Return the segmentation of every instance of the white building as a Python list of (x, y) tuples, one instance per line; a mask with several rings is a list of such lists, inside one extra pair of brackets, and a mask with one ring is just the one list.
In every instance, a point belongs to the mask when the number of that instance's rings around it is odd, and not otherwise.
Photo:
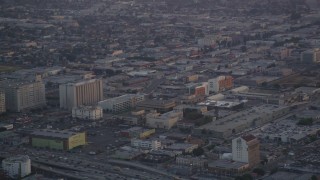
[(5, 159), (2, 162), (2, 167), (5, 173), (10, 177), (15, 179), (19, 179), (28, 175), (31, 174), (31, 161), (29, 157), (25, 155), (20, 155), (22, 156), (18, 156)]
[(62, 84), (59, 86), (60, 108), (65, 109), (72, 110), (73, 107), (77, 107), (83, 105), (88, 106), (95, 105), (100, 101), (103, 99), (103, 87), (102, 80), (100, 79), (92, 79), (88, 80), (84, 80), (77, 82)]
[(248, 134), (250, 135), (245, 135), (241, 137), (236, 138), (232, 140), (232, 160), (236, 161), (241, 162), (249, 163), (250, 168), (251, 167), (256, 165), (260, 163), (260, 144), (258, 140), (255, 136)]
[(128, 94), (117, 97), (108, 99), (107, 99), (98, 103), (103, 109), (108, 111), (111, 112), (121, 112), (129, 110), (137, 105), (137, 103), (143, 101), (144, 99), (144, 95), (140, 94)]
[(230, 76), (219, 76), (216, 78), (210, 79), (208, 80), (208, 84), (209, 92), (215, 92), (215, 93), (217, 92), (224, 91), (224, 90), (232, 88), (233, 84), (233, 78)]
[(178, 110), (175, 110), (162, 114), (154, 112), (150, 113), (146, 115), (146, 125), (149, 127), (153, 128), (157, 128), (170, 129), (177, 124), (178, 121), (182, 119), (183, 115), (183, 112)]
[(97, 106), (81, 106), (79, 107), (74, 107), (72, 110), (72, 117), (75, 118), (84, 119), (93, 120), (97, 120), (102, 118), (103, 116), (103, 109), (101, 107)]
[(131, 146), (138, 148), (147, 149), (157, 150), (161, 148), (161, 142), (157, 140), (145, 140), (133, 138), (132, 140), (131, 138)]

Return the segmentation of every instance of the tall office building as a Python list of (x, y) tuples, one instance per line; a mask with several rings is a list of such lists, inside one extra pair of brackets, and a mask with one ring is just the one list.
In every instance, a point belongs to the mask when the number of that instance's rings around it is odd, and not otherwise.
[(42, 107), (46, 105), (45, 92), (45, 87), (44, 83), (40, 80), (34, 81), (9, 80), (8, 80), (5, 80), (0, 82), (0, 89), (2, 89), (5, 93), (5, 105), (7, 110), (9, 111), (16, 112), (20, 112), (23, 110), (33, 108), (37, 108)]
[(6, 112), (5, 99), (5, 93), (4, 92), (0, 90), (0, 114)]
[(257, 138), (254, 136), (250, 134), (233, 139), (232, 142), (232, 159), (235, 161), (248, 163), (250, 167), (252, 167), (260, 163), (260, 144)]
[(5, 159), (2, 162), (2, 167), (5, 173), (10, 177), (14, 179), (20, 179), (30, 174), (31, 174), (31, 161), (29, 157), (25, 155), (20, 155), (22, 156), (18, 156)]
[(100, 79), (92, 79), (90, 80), (83, 80), (79, 82), (68, 83), (66, 84), (61, 84), (59, 87), (60, 104), (60, 108), (65, 109), (72, 110), (73, 107), (78, 107), (82, 105), (88, 106), (95, 105), (100, 101), (103, 99), (103, 87), (102, 80)]

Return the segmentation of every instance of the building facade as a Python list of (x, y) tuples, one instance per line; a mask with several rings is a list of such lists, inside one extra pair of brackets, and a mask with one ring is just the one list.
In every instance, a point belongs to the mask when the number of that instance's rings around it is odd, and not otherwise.
[(117, 97), (108, 99), (107, 99), (98, 103), (103, 109), (109, 112), (114, 112), (114, 113), (127, 111), (136, 106), (137, 104), (138, 103), (144, 100), (144, 95), (138, 94), (128, 94)]
[(33, 108), (37, 108), (46, 106), (45, 91), (45, 85), (41, 80), (28, 82), (30, 81), (5, 80), (0, 82), (0, 89), (4, 90), (5, 96), (5, 105), (7, 110), (9, 111), (16, 112), (20, 112), (23, 110)]
[(5, 112), (6, 112), (6, 109), (5, 102), (6, 104), (5, 99), (5, 93), (4, 92), (0, 90), (0, 114), (1, 114)]
[(74, 107), (72, 110), (72, 117), (75, 118), (81, 119), (94, 120), (98, 120), (103, 118), (103, 109), (99, 106), (81, 106), (79, 107)]
[(257, 138), (254, 136), (250, 134), (233, 139), (232, 142), (232, 160), (240, 162), (248, 163), (250, 167), (252, 167), (260, 163), (260, 144)]
[(210, 92), (215, 92), (215, 93), (230, 89), (233, 87), (233, 78), (230, 76), (219, 76), (219, 77), (212, 79), (208, 80), (209, 93)]
[(78, 82), (63, 84), (62, 83), (59, 87), (60, 107), (60, 108), (65, 109), (72, 110), (73, 107), (78, 107), (83, 105), (87, 106), (96, 105), (99, 101), (103, 100), (103, 87), (102, 80), (100, 79), (91, 79), (89, 80), (85, 80)]
[(30, 174), (31, 174), (31, 161), (29, 157), (25, 155), (20, 155), (22, 156), (18, 156), (5, 159), (2, 162), (2, 167), (5, 173), (10, 177), (14, 179), (20, 179)]
[(161, 142), (157, 140), (143, 140), (134, 138), (132, 139), (131, 140), (131, 146), (132, 146), (136, 148), (148, 149), (157, 150), (161, 148)]
[(154, 112), (150, 113), (146, 115), (146, 125), (149, 127), (153, 128), (157, 128), (170, 129), (177, 124), (177, 122), (181, 120), (183, 117), (183, 113), (182, 111), (175, 110), (162, 114)]
[(30, 144), (34, 147), (42, 148), (46, 148), (60, 150), (70, 150), (76, 147), (81, 146), (86, 144), (86, 133), (84, 132), (77, 132), (77, 133), (69, 131), (64, 131), (50, 130), (44, 129), (46, 130), (36, 130), (30, 134)]

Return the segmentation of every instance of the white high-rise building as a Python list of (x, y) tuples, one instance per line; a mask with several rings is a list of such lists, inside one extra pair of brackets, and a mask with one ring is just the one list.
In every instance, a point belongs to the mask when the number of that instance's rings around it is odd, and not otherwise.
[(97, 103), (103, 99), (103, 87), (102, 80), (100, 79), (93, 79), (89, 80), (83, 80), (79, 82), (68, 83), (66, 84), (62, 84), (59, 86), (60, 108), (65, 109), (72, 110), (72, 108), (81, 106), (83, 105), (88, 106), (97, 105)]
[(5, 93), (5, 97), (6, 107), (7, 111), (20, 112), (25, 109), (36, 108), (42, 107), (46, 105), (45, 90), (45, 86), (43, 82), (41, 80), (33, 81), (8, 80), (5, 80), (0, 82), (0, 89), (2, 89)]
[(5, 159), (2, 162), (2, 167), (5, 173), (10, 177), (15, 179), (19, 179), (28, 175), (31, 174), (31, 161), (29, 157), (25, 155), (20, 155), (22, 156), (18, 156)]
[(232, 160), (240, 162), (244, 162), (249, 164), (250, 167), (252, 167), (260, 163), (260, 144), (258, 140), (255, 136), (248, 134), (250, 135), (246, 135), (233, 139), (232, 142)]

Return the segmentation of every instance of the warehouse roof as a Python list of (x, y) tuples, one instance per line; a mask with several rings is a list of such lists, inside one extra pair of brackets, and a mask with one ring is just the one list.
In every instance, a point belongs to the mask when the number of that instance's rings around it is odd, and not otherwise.
[(76, 133), (71, 131), (63, 130), (62, 131), (56, 130), (42, 129), (40, 130), (34, 130), (31, 134), (31, 135), (38, 136), (48, 137), (57, 138), (68, 138), (72, 136), (78, 134)]

